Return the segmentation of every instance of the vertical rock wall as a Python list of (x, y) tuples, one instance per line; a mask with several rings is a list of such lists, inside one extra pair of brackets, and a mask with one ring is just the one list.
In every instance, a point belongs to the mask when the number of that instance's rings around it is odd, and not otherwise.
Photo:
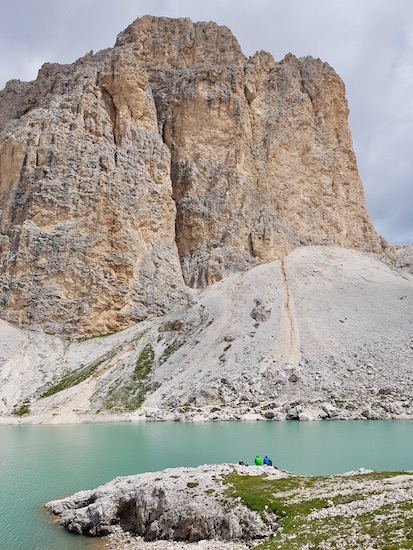
[[(2, 134), (0, 155), (1, 231), (1, 304), (4, 318), (19, 325), (43, 327), (46, 331), (73, 334), (110, 332), (146, 317), (164, 311), (173, 301), (186, 299), (174, 236), (175, 211), (169, 174), (170, 154), (158, 133), (156, 112), (146, 75), (127, 50), (111, 50), (92, 57), (88, 57), (71, 66), (47, 65), (43, 67), (36, 82), (29, 85), (11, 81), (2, 93)], [(33, 104), (26, 114), (16, 111), (28, 96)], [(11, 104), (16, 113), (5, 122), (5, 110)]]

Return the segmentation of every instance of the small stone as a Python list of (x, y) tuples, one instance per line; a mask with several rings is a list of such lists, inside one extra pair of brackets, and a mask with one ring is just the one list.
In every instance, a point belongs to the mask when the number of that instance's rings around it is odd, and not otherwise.
[(322, 403), (322, 408), (329, 418), (333, 418), (337, 416), (338, 414), (338, 409), (333, 404), (329, 403), (324, 403), (323, 405)]

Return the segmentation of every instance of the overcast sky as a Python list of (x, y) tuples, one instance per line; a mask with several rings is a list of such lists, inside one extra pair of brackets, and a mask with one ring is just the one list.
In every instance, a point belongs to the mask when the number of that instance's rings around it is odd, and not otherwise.
[(43, 62), (69, 63), (89, 52), (113, 46), (118, 33), (135, 19), (146, 14), (173, 17), (189, 17), (194, 21), (215, 21), (230, 28), (239, 41), (244, 54), (250, 55), (261, 49), (270, 51), (278, 61), (290, 52), (298, 56), (311, 55), (329, 63), (344, 80), (350, 109), (350, 124), (359, 170), (364, 186), (368, 210), (380, 235), (390, 242), (413, 242), (413, 0), (2, 0), (2, 12), (0, 22), (0, 90), (9, 79), (33, 80)]

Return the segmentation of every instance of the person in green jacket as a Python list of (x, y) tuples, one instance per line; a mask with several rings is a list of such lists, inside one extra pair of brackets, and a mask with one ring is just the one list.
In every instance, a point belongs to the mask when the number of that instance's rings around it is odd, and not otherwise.
[(255, 465), (263, 465), (263, 463), (262, 459), (258, 454), (255, 458)]

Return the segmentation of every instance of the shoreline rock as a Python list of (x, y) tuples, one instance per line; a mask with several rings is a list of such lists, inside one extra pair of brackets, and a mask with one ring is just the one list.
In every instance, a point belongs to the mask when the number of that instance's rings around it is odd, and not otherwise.
[(162, 472), (151, 472), (125, 477), (118, 477), (94, 490), (81, 491), (67, 498), (46, 503), (46, 508), (59, 517), (59, 523), (71, 532), (92, 536), (106, 536), (114, 532), (114, 527), (120, 527), (123, 531), (135, 536), (143, 537), (145, 541), (166, 540), (193, 542), (204, 540), (237, 541), (264, 539), (272, 535), (277, 527), (277, 518), (268, 513), (265, 519), (242, 503), (240, 499), (231, 495), (224, 478), (234, 473), (259, 476), (265, 473), (270, 479), (279, 479), (289, 474), (270, 467), (223, 464), (221, 465), (203, 465), (196, 468), (179, 468), (167, 469)]
[[(301, 476), (271, 467), (222, 464), (218, 465), (203, 465), (196, 468), (178, 468), (118, 478), (93, 490), (79, 492), (67, 498), (47, 503), (46, 509), (59, 516), (59, 523), (72, 532), (95, 536), (103, 536), (106, 546), (113, 550), (155, 550), (201, 548), (205, 550), (243, 550), (265, 541), (276, 540), (279, 548), (315, 548), (323, 540), (323, 548), (363, 549), (382, 548), (389, 540), (402, 546), (411, 536), (402, 526), (413, 520), (413, 471), (395, 472), (378, 472), (362, 468), (358, 470), (329, 476)], [(255, 477), (253, 484), (247, 477)], [(382, 528), (376, 529), (379, 521)]]
[(21, 424), (32, 425), (100, 424), (109, 423), (171, 422), (176, 423), (233, 422), (274, 422), (295, 421), (304, 422), (337, 421), (394, 420), (406, 421), (413, 420), (413, 412), (403, 407), (402, 403), (397, 402), (383, 403), (370, 407), (366, 404), (361, 403), (357, 406), (352, 403), (345, 403), (339, 410), (334, 404), (325, 402), (313, 404), (309, 407), (305, 404), (299, 405), (293, 402), (278, 406), (270, 409), (266, 406), (240, 409), (224, 406), (213, 411), (209, 408), (184, 411), (152, 408), (148, 409), (144, 408), (130, 413), (110, 414), (75, 413), (68, 415), (47, 412), (40, 414), (27, 414), (20, 416), (0, 415), (0, 425), (17, 425)]

